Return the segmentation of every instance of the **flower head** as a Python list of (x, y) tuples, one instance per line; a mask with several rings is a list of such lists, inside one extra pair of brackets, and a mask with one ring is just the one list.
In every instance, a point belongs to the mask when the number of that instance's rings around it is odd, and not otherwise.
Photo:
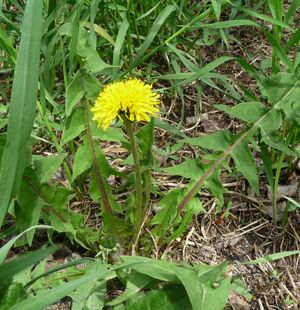
[(109, 84), (101, 91), (96, 101), (94, 107), (90, 110), (94, 113), (93, 119), (98, 123), (98, 127), (104, 130), (107, 130), (113, 120), (117, 117), (125, 117), (131, 121), (143, 121), (150, 122), (150, 116), (156, 116), (159, 110), (158, 106), (159, 104), (159, 95), (152, 91), (152, 86), (145, 83), (138, 79), (134, 78), (124, 81), (120, 81)]

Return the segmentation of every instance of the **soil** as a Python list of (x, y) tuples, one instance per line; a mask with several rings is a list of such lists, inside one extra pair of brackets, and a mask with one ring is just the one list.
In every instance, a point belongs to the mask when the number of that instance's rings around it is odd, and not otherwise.
[[(231, 295), (226, 309), (240, 310), (253, 309), (298, 309), (300, 305), (300, 256), (296, 255), (275, 261), (251, 266), (241, 264), (243, 262), (259, 258), (273, 253), (294, 250), (300, 250), (300, 209), (290, 213), (284, 226), (274, 225), (273, 220), (268, 211), (270, 204), (267, 194), (266, 180), (261, 180), (260, 188), (261, 192), (259, 197), (255, 197), (245, 180), (231, 180), (223, 175), (223, 184), (226, 188), (225, 204), (231, 200), (232, 206), (228, 212), (215, 214), (215, 200), (206, 193), (199, 198), (206, 207), (206, 213), (197, 216), (184, 237), (173, 242), (164, 250), (163, 255), (175, 261), (185, 261), (193, 264), (201, 262), (214, 265), (226, 260), (232, 263), (232, 274), (241, 276), (252, 296), (251, 301), (247, 301), (242, 297), (235, 294)], [(232, 105), (226, 94), (222, 97), (213, 90), (206, 87), (203, 92), (201, 110), (198, 116), (192, 113), (186, 115), (184, 132), (193, 137), (205, 133), (210, 133), (225, 128), (235, 132), (240, 130), (242, 125), (213, 109), (213, 104), (219, 103)], [(271, 49), (265, 40), (262, 33), (256, 29), (248, 28), (243, 28), (233, 35), (239, 40), (241, 44), (232, 44), (226, 54), (247, 59), (250, 63), (260, 66), (263, 60), (271, 57)], [(234, 61), (220, 66), (217, 71), (228, 76), (234, 81), (233, 85), (243, 85), (255, 93), (257, 89), (255, 82)], [(211, 48), (206, 48), (204, 52), (208, 61), (224, 55), (224, 51), (216, 45)], [(195, 102), (197, 98), (196, 91), (189, 90), (191, 102)], [(294, 176), (299, 187), (300, 174), (298, 170)], [(169, 116), (175, 123), (179, 115), (174, 116), (174, 112)], [(156, 253), (157, 258), (162, 254)], [(289, 301), (293, 301), (293, 306)]]
[[(254, 265), (244, 265), (243, 262), (260, 258), (273, 253), (300, 249), (300, 210), (295, 210), (288, 215), (285, 225), (278, 224), (274, 225), (270, 210), (270, 199), (265, 178), (261, 178), (260, 196), (255, 196), (244, 179), (232, 179), (226, 173), (222, 173), (222, 182), (226, 189), (225, 198), (225, 205), (231, 202), (231, 208), (216, 214), (216, 201), (204, 188), (199, 197), (205, 208), (206, 212), (197, 216), (191, 224), (185, 235), (177, 239), (164, 248), (156, 248), (150, 256), (157, 258), (163, 257), (176, 262), (187, 262), (191, 264), (203, 263), (212, 265), (216, 265), (225, 260), (230, 262), (232, 275), (242, 278), (249, 292), (253, 296), (248, 301), (243, 297), (234, 293), (230, 295), (226, 310), (231, 310), (297, 309), (300, 299), (300, 256), (296, 255), (275, 261)], [(205, 86), (201, 100), (201, 110), (195, 111), (195, 104), (197, 97), (196, 86), (190, 85), (183, 89), (187, 99), (185, 114), (182, 131), (190, 137), (211, 133), (222, 129), (227, 129), (233, 132), (237, 132), (243, 128), (242, 124), (213, 108), (214, 103), (232, 104), (232, 100), (225, 95)], [(234, 37), (239, 37), (240, 43), (232, 46), (226, 51), (228, 55), (245, 58), (256, 64), (271, 56), (271, 50), (260, 32), (251, 28), (240, 30)], [(256, 83), (234, 62), (223, 64), (217, 71), (230, 77), (235, 85), (243, 85), (254, 92), (257, 92)], [(181, 104), (178, 98), (169, 98), (162, 96), (163, 101), (162, 105), (165, 112), (163, 120), (176, 125), (181, 117)], [(161, 190), (167, 191), (173, 188), (186, 187), (183, 179), (170, 176), (155, 174), (156, 179)], [(126, 156), (123, 149), (116, 145), (103, 145), (107, 157), (118, 167), (118, 158)], [(156, 137), (156, 146), (162, 148), (168, 143), (174, 143), (173, 138), (167, 133), (157, 128)], [(210, 61), (214, 58), (223, 55), (223, 51), (214, 46), (213, 48), (206, 48), (204, 52), (206, 56), (205, 62)], [(195, 158), (198, 150), (188, 145), (177, 154), (179, 158), (187, 157)], [(169, 166), (178, 162), (165, 161), (161, 158), (161, 166)], [(299, 171), (293, 177), (299, 185)], [(65, 304), (55, 309), (67, 309)], [(152, 206), (155, 210), (155, 200)]]

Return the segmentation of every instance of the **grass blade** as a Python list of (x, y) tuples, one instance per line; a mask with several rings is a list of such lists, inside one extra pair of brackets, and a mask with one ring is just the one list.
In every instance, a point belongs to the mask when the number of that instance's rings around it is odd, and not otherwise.
[(293, 66), (286, 53), (285, 54), (285, 50), (281, 47), (279, 43), (273, 35), (266, 31), (264, 33), (267, 38), (272, 46), (274, 51), (279, 59), (281, 60), (290, 72), (294, 72)]
[(118, 264), (115, 266), (100, 272), (94, 274), (82, 276), (82, 277), (76, 280), (60, 285), (49, 290), (44, 290), (39, 292), (34, 296), (33, 296), (21, 301), (9, 309), (12, 310), (29, 310), (33, 309), (37, 310), (41, 309), (45, 309), (45, 307), (57, 301), (66, 296), (70, 293), (76, 289), (93, 280), (97, 279), (102, 282), (106, 282), (106, 281), (115, 277), (115, 271), (120, 269), (129, 268), (136, 264), (131, 262), (127, 263), (126, 262), (122, 264)]
[(242, 19), (243, 20), (232, 20), (219, 22), (208, 24), (194, 24), (196, 25), (192, 28), (197, 28), (216, 29), (224, 29), (228, 28), (233, 27), (250, 26), (259, 27), (261, 26), (256, 22), (255, 21)]
[(52, 304), (66, 296), (70, 293), (76, 289), (97, 278), (98, 275), (92, 274), (94, 275), (83, 276), (76, 280), (60, 285), (49, 290), (44, 290), (39, 292), (34, 296), (26, 299), (18, 303), (11, 307), (11, 310), (32, 310), (30, 309), (40, 310), (45, 309), (48, 305)]
[(0, 263), (1, 263), (6, 259), (7, 255), (14, 244), (18, 239), (28, 232), (34, 229), (50, 229), (54, 228), (52, 226), (44, 225), (37, 225), (27, 229), (13, 238), (2, 247), (0, 249)]
[(26, 6), (22, 28), (22, 35), (18, 54), (16, 64), (9, 114), (7, 139), (4, 150), (1, 164), (0, 179), (0, 226), (1, 226), (12, 197), (21, 179), (23, 172), (28, 160), (26, 157), (28, 149), (28, 142), (32, 128), (35, 115), (36, 99), (36, 94), (38, 85), (39, 65), (40, 48), (41, 40), (42, 16), (43, 1), (28, 0)]
[(38, 280), (51, 274), (64, 269), (82, 264), (87, 264), (93, 261), (93, 259), (89, 258), (82, 258), (77, 260), (71, 261), (62, 265), (58, 265), (46, 271), (32, 279), (27, 283), (26, 282), (25, 288), (27, 288), (29, 287)]
[(288, 10), (284, 17), (284, 21), (287, 25), (289, 23), (291, 18), (292, 18), (295, 13), (297, 9), (300, 4), (300, 0), (293, 0), (290, 5)]
[(218, 20), (219, 20), (221, 12), (222, 3), (220, 1), (216, 0), (211, 0), (213, 9), (216, 17), (217, 19)]
[(285, 196), (283, 197), (285, 198), (295, 206), (295, 207), (300, 208), (300, 203), (299, 203), (293, 199), (289, 197)]
[(291, 31), (293, 31), (293, 30), (289, 25), (285, 23), (275, 19), (267, 15), (261, 14), (249, 9), (242, 8), (241, 11), (242, 11), (248, 15), (272, 24), (275, 25), (279, 26), (283, 28), (287, 29)]
[(1, 263), (0, 270), (0, 278), (3, 279), (8, 279), (12, 277), (16, 274), (22, 271), (38, 262), (51, 254), (55, 253), (58, 249), (57, 247), (49, 247), (51, 248), (46, 248), (27, 253), (23, 255), (2, 264)]
[(300, 251), (296, 250), (292, 251), (288, 251), (276, 253), (265, 256), (258, 259), (253, 260), (241, 263), (244, 265), (251, 265), (265, 263), (276, 260), (293, 255), (300, 254)]
[(199, 79), (205, 76), (205, 75), (213, 70), (223, 63), (228, 61), (234, 59), (234, 57), (225, 56), (221, 56), (203, 67), (190, 77), (183, 81), (175, 85), (176, 86), (186, 85), (187, 84), (194, 81)]
[(120, 63), (121, 63), (120, 58), (121, 50), (124, 43), (125, 38), (127, 31), (129, 27), (129, 24), (125, 16), (124, 19), (120, 27), (116, 40), (116, 42), (113, 55), (113, 67), (114, 65), (113, 72), (113, 78), (114, 80), (117, 76), (117, 73), (119, 69)]
[(288, 53), (292, 46), (299, 43), (300, 39), (300, 28), (298, 28), (297, 31), (296, 31), (291, 35), (290, 39), (289, 39), (284, 47), (284, 51), (287, 53)]
[(4, 30), (1, 26), (0, 29), (0, 45), (1, 49), (2, 49), (6, 52), (12, 66), (13, 65), (15, 64), (16, 56), (16, 52)]
[(138, 52), (131, 66), (129, 67), (132, 69), (137, 66), (144, 55), (146, 51), (151, 44), (158, 32), (169, 15), (176, 9), (176, 5), (168, 5), (162, 10), (154, 22), (144, 42), (138, 51)]

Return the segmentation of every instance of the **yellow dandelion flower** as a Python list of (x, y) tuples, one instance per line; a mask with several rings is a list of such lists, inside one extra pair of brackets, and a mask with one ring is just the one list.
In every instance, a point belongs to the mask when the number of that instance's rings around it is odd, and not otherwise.
[(116, 117), (125, 117), (131, 121), (143, 121), (150, 122), (150, 116), (156, 116), (159, 110), (159, 95), (152, 91), (152, 86), (145, 83), (138, 79), (134, 78), (124, 81), (120, 81), (109, 84), (101, 91), (96, 101), (94, 106), (91, 110), (94, 114), (93, 118), (97, 123), (99, 128), (106, 130)]

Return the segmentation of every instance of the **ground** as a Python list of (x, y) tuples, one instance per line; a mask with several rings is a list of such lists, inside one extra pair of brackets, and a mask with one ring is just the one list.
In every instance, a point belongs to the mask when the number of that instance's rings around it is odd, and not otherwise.
[[(231, 271), (234, 276), (241, 276), (252, 296), (251, 302), (232, 292), (226, 309), (240, 310), (255, 309), (295, 309), (297, 303), (300, 299), (300, 275), (299, 254), (276, 261), (252, 266), (241, 263), (278, 252), (293, 250), (300, 250), (300, 210), (295, 210), (289, 214), (286, 223), (282, 226), (279, 222), (276, 228), (273, 222), (268, 191), (265, 178), (261, 178), (260, 189), (260, 196), (255, 196), (244, 179), (231, 179), (225, 172), (222, 176), (222, 181), (226, 189), (225, 198), (225, 206), (230, 200), (233, 204), (229, 210), (216, 214), (216, 200), (204, 189), (199, 197), (205, 209), (205, 213), (196, 217), (183, 237), (175, 240), (163, 248), (159, 248), (154, 244), (154, 250), (151, 256), (157, 258), (165, 258), (178, 262), (187, 262), (193, 264), (202, 263), (214, 265), (226, 260), (231, 262)], [(197, 97), (195, 87), (189, 85), (184, 91), (191, 103), (186, 108), (182, 131), (192, 137), (222, 129), (227, 129), (236, 133), (244, 125), (213, 109), (213, 103), (231, 103), (226, 96), (222, 97), (216, 92), (208, 87), (204, 88), (199, 111), (195, 111), (195, 104)], [(232, 45), (225, 53), (238, 57), (251, 58), (253, 62), (260, 62), (271, 55), (271, 50), (258, 30), (250, 28), (241, 30), (235, 37), (239, 37), (241, 44)], [(218, 71), (231, 77), (236, 84), (244, 85), (256, 92), (255, 83), (249, 77), (237, 64), (233, 63), (221, 66)], [(180, 118), (180, 105), (179, 98), (163, 97), (162, 107), (166, 112), (162, 117), (164, 121), (176, 124)], [(155, 173), (156, 180), (163, 191), (167, 191), (173, 188), (186, 187), (183, 179)], [(126, 150), (117, 145), (105, 144), (102, 146), (108, 158), (118, 167), (118, 158), (126, 156)], [(168, 143), (173, 144), (172, 136), (162, 130), (156, 129), (156, 147), (162, 148)], [(294, 196), (299, 186), (299, 170), (288, 180), (283, 180), (281, 186), (284, 192), (290, 190), (291, 184), (295, 184), (293, 194)], [(207, 48), (202, 51), (208, 61), (222, 54), (223, 50), (214, 46), (214, 49)], [(197, 150), (190, 146), (183, 149), (177, 154), (179, 158), (186, 157), (193, 158), (197, 157)], [(159, 161), (161, 165), (169, 166), (173, 164), (170, 160), (162, 157)], [(67, 304), (62, 304), (58, 309), (64, 309), (68, 308)], [(155, 199), (152, 200), (152, 207), (155, 213)], [(57, 309), (52, 306), (48, 309)]]
[[(226, 189), (225, 196), (225, 205), (232, 203), (230, 208), (216, 214), (216, 200), (204, 188), (198, 197), (204, 206), (205, 212), (197, 216), (190, 225), (188, 231), (180, 238), (161, 248), (154, 243), (154, 250), (150, 255), (155, 258), (165, 258), (178, 262), (187, 262), (191, 264), (202, 263), (214, 265), (226, 260), (231, 263), (231, 271), (234, 276), (241, 276), (253, 298), (248, 301), (235, 293), (231, 295), (226, 309), (236, 310), (241, 309), (296, 309), (296, 305), (300, 299), (300, 256), (296, 255), (272, 262), (252, 266), (242, 264), (246, 261), (259, 258), (274, 253), (300, 249), (300, 209), (289, 213), (284, 224), (280, 222), (275, 225), (270, 210), (270, 198), (265, 178), (260, 179), (260, 196), (254, 195), (244, 178), (232, 179), (225, 171), (221, 175), (223, 184)], [(195, 85), (188, 85), (184, 90), (187, 99), (182, 131), (190, 137), (211, 133), (225, 128), (232, 132), (237, 132), (244, 127), (241, 123), (214, 109), (213, 105), (219, 103), (232, 105), (230, 98), (204, 85), (201, 98), (198, 97)], [(272, 52), (263, 35), (258, 29), (244, 27), (232, 33), (240, 42), (233, 42), (228, 49), (219, 43), (209, 47), (202, 48), (200, 52), (206, 63), (220, 56), (227, 55), (244, 58), (253, 63), (262, 63), (264, 59), (270, 58)], [(255, 83), (235, 61), (220, 66), (217, 71), (230, 77), (237, 92), (240, 92), (239, 86), (243, 85), (254, 92), (258, 90)], [(181, 104), (178, 96), (171, 98), (166, 95), (162, 95), (162, 119), (171, 124), (177, 124), (181, 117)], [(127, 155), (126, 150), (117, 144), (104, 143), (102, 147), (105, 154), (114, 167), (118, 168), (118, 163)], [(155, 177), (161, 190), (165, 192), (173, 188), (183, 188), (187, 185), (183, 179), (162, 174), (155, 173)], [(283, 176), (280, 187), (284, 191), (290, 191), (288, 195), (296, 197), (299, 190), (300, 168), (293, 175)], [(65, 252), (53, 257), (50, 263), (57, 262), (62, 263), (76, 255), (86, 255), (81, 251), (68, 244)], [(156, 129), (156, 148), (163, 148), (168, 144), (175, 143), (172, 136), (160, 129)], [(197, 149), (187, 145), (177, 153), (179, 159), (184, 157), (197, 158)], [(100, 225), (97, 214), (98, 206), (91, 205), (88, 223), (96, 227)], [(70, 309), (70, 303), (67, 299), (46, 309)], [(171, 159), (160, 157), (160, 165), (170, 166), (174, 163)], [(81, 207), (80, 202), (73, 201), (73, 208)], [(151, 206), (154, 214), (156, 201), (154, 197)], [(166, 67), (165, 59), (161, 58), (159, 62)], [(162, 87), (165, 85), (158, 82), (155, 87)], [(120, 201), (125, 197), (119, 196)], [(160, 58), (160, 54), (153, 56)]]

